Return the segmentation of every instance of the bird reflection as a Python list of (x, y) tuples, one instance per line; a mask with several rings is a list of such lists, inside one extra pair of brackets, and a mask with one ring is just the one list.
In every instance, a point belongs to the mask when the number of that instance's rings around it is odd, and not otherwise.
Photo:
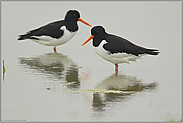
[(72, 88), (77, 88), (81, 85), (80, 84), (78, 77), (78, 66), (66, 55), (64, 55), (60, 53), (47, 53), (45, 54), (36, 56), (36, 57), (27, 58), (23, 57), (19, 57), (19, 65), (29, 69), (33, 70), (32, 72), (37, 75), (38, 74), (40, 74), (46, 76), (50, 79), (56, 81), (64, 81), (68, 83), (67, 86), (67, 87)]
[(133, 94), (137, 92), (143, 91), (146, 90), (152, 90), (156, 89), (157, 85), (157, 83), (144, 83), (140, 80), (136, 78), (138, 77), (133, 77), (129, 75), (121, 75), (115, 76), (115, 74), (113, 74), (113, 75), (107, 78), (96, 86), (96, 89), (104, 89), (107, 91), (103, 93), (99, 92), (95, 92), (93, 95), (93, 104), (94, 110), (100, 111), (104, 110), (104, 108), (109, 102), (118, 101), (122, 101), (126, 98), (131, 96)]
[(79, 88), (80, 84), (80, 82), (78, 78), (79, 74), (78, 76), (78, 67), (74, 64), (72, 64), (72, 65), (68, 67), (66, 74), (66, 81), (69, 82), (75, 82), (75, 83), (67, 85), (69, 88)]

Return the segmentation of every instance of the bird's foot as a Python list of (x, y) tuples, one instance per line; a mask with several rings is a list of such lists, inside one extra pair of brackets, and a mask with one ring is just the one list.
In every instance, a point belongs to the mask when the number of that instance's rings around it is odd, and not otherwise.
[(115, 71), (115, 76), (119, 75), (118, 74), (118, 71)]

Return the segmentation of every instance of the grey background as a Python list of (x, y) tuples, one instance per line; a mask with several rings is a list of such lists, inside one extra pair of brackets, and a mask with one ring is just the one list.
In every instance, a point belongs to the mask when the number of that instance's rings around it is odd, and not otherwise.
[[(180, 1), (151, 1), (147, 2), (141, 1), (102, 1), (98, 2), (94, 1), (46, 1), (34, 1), (30, 2), (18, 1), (2, 1), (1, 4), (1, 62), (4, 58), (7, 71), (6, 72), (5, 79), (2, 83), (2, 120), (9, 120), (44, 121), (166, 121), (172, 119), (179, 120), (181, 115), (181, 79), (181, 58), (182, 54), (181, 49), (181, 11), (182, 7)], [(156, 56), (146, 56), (134, 63), (119, 65), (120, 73), (131, 75), (141, 79), (145, 82), (158, 82), (158, 90), (154, 92), (146, 92), (138, 94), (132, 98), (127, 99), (125, 102), (112, 102), (110, 107), (105, 107), (105, 111), (99, 112), (92, 110), (91, 101), (83, 100), (82, 95), (87, 95), (89, 100), (92, 100), (92, 92), (83, 92), (76, 94), (63, 93), (62, 91), (47, 93), (43, 90), (45, 83), (48, 85), (53, 82), (42, 76), (30, 73), (18, 66), (18, 58), (22, 56), (27, 57), (34, 57), (46, 53), (53, 52), (53, 47), (43, 46), (28, 40), (20, 42), (17, 41), (17, 36), (31, 30), (57, 20), (63, 19), (66, 12), (71, 9), (76, 9), (81, 13), (81, 18), (93, 26), (98, 25), (104, 26), (107, 32), (126, 38), (136, 44), (149, 48), (155, 48), (160, 50), (160, 55)], [(77, 65), (82, 67), (79, 72), (80, 77), (85, 72), (89, 71), (90, 75), (90, 79), (83, 84), (81, 88), (92, 89), (99, 83), (114, 73), (114, 65), (104, 60), (94, 53), (90, 43), (81, 48), (81, 44), (90, 36), (90, 27), (78, 22), (80, 30), (69, 42), (57, 48), (58, 52), (68, 55)], [(57, 88), (61, 88), (59, 85)]]

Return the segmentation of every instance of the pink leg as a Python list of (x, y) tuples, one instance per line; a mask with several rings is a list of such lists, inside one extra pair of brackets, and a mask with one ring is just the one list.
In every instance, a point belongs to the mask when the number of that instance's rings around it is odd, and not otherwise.
[(115, 74), (117, 77), (118, 73), (118, 64), (116, 62), (115, 67)]
[(56, 47), (54, 47), (54, 52), (56, 52)]

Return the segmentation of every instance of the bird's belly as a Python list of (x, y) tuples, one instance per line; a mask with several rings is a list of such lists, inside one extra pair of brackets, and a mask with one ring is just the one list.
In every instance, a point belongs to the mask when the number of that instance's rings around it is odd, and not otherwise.
[(49, 36), (41, 36), (39, 37), (33, 36), (40, 39), (38, 40), (34, 40), (34, 39), (32, 40), (40, 44), (48, 46), (56, 46), (61, 45), (69, 41), (77, 32), (78, 31), (72, 32), (67, 31), (69, 30), (65, 30), (63, 36), (57, 39), (55, 38), (53, 38)]
[(98, 47), (93, 47), (95, 52), (104, 59), (115, 64), (118, 63), (129, 63), (129, 61), (136, 61), (136, 59), (138, 59), (143, 55), (136, 56), (132, 54), (122, 53), (118, 52), (120, 53), (113, 53), (113, 54), (108, 51), (106, 51), (103, 47), (103, 46), (105, 43), (105, 41), (102, 41)]

